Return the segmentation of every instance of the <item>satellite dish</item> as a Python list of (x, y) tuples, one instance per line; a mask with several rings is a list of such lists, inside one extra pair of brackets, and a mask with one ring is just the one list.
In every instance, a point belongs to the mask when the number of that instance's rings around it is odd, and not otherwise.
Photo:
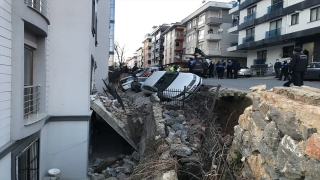
[(203, 0), (202, 3), (205, 3), (207, 1)]

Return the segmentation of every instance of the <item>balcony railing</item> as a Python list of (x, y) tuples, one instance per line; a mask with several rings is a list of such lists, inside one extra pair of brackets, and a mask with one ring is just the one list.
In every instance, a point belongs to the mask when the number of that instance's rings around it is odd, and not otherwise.
[(232, 8), (234, 8), (238, 6), (239, 6), (239, 2), (234, 3), (232, 4)]
[(266, 36), (264, 37), (268, 38), (281, 35), (281, 28), (276, 28), (278, 29), (274, 29), (266, 32)]
[(174, 50), (177, 51), (182, 51), (183, 49), (183, 47), (181, 46), (175, 46)]
[(232, 23), (232, 27), (238, 26), (239, 25), (239, 21), (235, 21)]
[(271, 6), (270, 5), (267, 9), (267, 13), (270, 13), (279, 9), (282, 9), (283, 7), (283, 1), (276, 3)]
[(253, 63), (254, 61), (254, 65), (259, 64), (265, 64), (266, 63), (266, 59), (254, 59)]
[(256, 18), (256, 13), (251, 13), (253, 14), (250, 14), (244, 17), (244, 22), (250, 21)]
[(238, 45), (238, 41), (232, 41), (230, 44), (231, 48), (233, 46), (237, 46)]
[(36, 10), (40, 12), (41, 13), (43, 13), (43, 0), (25, 0), (25, 4), (26, 4)]
[(253, 42), (255, 38), (255, 37), (253, 34), (252, 36), (248, 36), (243, 38), (242, 41), (243, 45), (244, 43)]
[(28, 118), (30, 115), (34, 114), (38, 114), (40, 109), (40, 86), (25, 86), (24, 89), (24, 117)]

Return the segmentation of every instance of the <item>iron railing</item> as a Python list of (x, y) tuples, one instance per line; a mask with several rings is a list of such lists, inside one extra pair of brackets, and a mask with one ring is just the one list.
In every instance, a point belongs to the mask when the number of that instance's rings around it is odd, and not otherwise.
[(250, 21), (256, 18), (256, 13), (251, 13), (253, 14), (250, 14), (244, 17), (244, 22)]
[(276, 28), (278, 29), (274, 29), (266, 32), (266, 36), (264, 37), (268, 38), (281, 35), (281, 28)]
[(239, 2), (234, 3), (232, 4), (232, 8), (234, 8), (238, 6), (239, 6)]
[[(178, 89), (169, 89), (159, 90), (157, 93), (158, 98), (160, 99), (160, 103), (162, 104), (176, 106), (183, 108), (184, 108), (185, 102), (187, 98), (191, 97), (191, 96), (193, 92), (191, 94), (187, 92), (187, 89), (185, 85), (184, 90)], [(159, 89), (161, 89), (160, 87)]]
[(245, 37), (242, 39), (242, 41), (243, 45), (244, 43), (253, 42), (255, 38), (255, 36), (253, 35)]
[(230, 44), (231, 48), (233, 46), (237, 46), (238, 45), (238, 41), (232, 41)]
[(267, 13), (270, 13), (279, 9), (282, 9), (283, 7), (283, 1), (281, 1), (279, 2), (274, 4), (268, 7), (267, 8)]
[(239, 25), (239, 21), (236, 21), (232, 23), (232, 27), (238, 26)]
[(40, 109), (40, 86), (38, 85), (36, 86), (25, 86), (24, 89), (24, 117), (28, 118), (30, 115), (34, 114), (38, 114)]
[(25, 0), (25, 4), (26, 4), (36, 10), (40, 12), (41, 13), (43, 13), (43, 0)]

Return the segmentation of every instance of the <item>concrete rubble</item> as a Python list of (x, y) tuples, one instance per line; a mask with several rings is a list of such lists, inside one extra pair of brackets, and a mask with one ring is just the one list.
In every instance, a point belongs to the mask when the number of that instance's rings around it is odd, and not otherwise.
[[(252, 100), (252, 105), (245, 109), (244, 113), (239, 117), (239, 124), (235, 128), (235, 133), (233, 143), (228, 155), (228, 161), (239, 158), (243, 159), (242, 178), (254, 179), (256, 180), (265, 179), (269, 180), (274, 179), (292, 180), (294, 179), (315, 180), (320, 179), (320, 106), (320, 90), (309, 87), (275, 87), (270, 90), (266, 90), (265, 84), (250, 88), (251, 92), (246, 96)], [(240, 157), (236, 156), (240, 153)]]

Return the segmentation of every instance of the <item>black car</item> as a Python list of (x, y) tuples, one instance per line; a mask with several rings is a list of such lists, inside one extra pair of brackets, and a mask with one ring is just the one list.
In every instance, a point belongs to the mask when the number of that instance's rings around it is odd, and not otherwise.
[(148, 77), (138, 77), (134, 78), (134, 79), (131, 84), (131, 90), (137, 92), (141, 91), (141, 87), (144, 82)]
[(315, 80), (320, 80), (320, 62), (314, 62), (310, 63), (307, 67), (307, 70), (305, 74), (304, 79)]

